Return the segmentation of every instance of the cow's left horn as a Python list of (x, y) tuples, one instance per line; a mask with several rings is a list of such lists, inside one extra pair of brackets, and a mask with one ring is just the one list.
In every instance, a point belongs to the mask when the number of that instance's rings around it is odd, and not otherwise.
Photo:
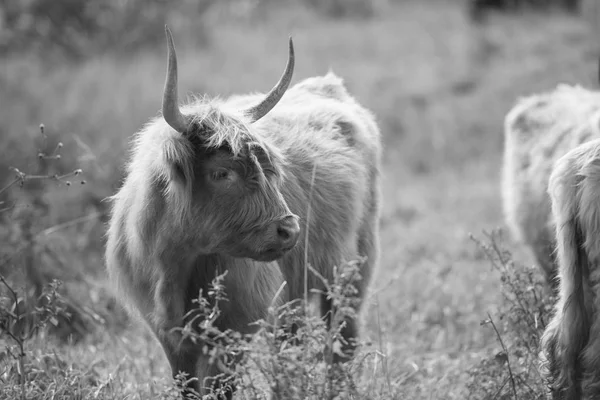
[(245, 111), (245, 112), (250, 118), (253, 123), (267, 114), (281, 99), (288, 87), (291, 81), (293, 73), (295, 59), (292, 39), (290, 36), (289, 41), (289, 55), (285, 71), (279, 81), (266, 96), (265, 99), (258, 104)]
[(167, 72), (163, 95), (162, 108), (163, 117), (168, 124), (177, 131), (183, 134), (188, 131), (191, 120), (190, 118), (183, 115), (179, 109), (178, 100), (178, 93), (177, 84), (178, 82), (177, 59), (173, 39), (170, 29), (165, 24), (165, 31), (167, 39), (168, 49), (168, 61)]

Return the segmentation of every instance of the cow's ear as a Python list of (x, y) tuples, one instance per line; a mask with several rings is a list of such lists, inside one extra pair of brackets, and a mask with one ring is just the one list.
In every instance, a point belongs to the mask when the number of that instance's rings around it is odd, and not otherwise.
[(184, 185), (187, 180), (185, 171), (183, 166), (181, 162), (177, 161), (173, 161), (170, 165), (171, 170), (170, 173), (170, 180)]
[(185, 138), (178, 138), (173, 141), (167, 142), (164, 147), (164, 151), (162, 155), (166, 169), (164, 172), (169, 181), (178, 184), (185, 184), (190, 177), (190, 168), (189, 163), (192, 162), (194, 149), (187, 141)]

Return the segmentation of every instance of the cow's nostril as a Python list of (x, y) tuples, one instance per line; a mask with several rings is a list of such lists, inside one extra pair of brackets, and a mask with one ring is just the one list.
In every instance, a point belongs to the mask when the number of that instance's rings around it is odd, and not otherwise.
[(290, 217), (288, 216), (279, 221), (277, 225), (277, 237), (281, 246), (284, 248), (289, 248), (293, 247), (296, 243), (300, 230), (297, 219), (296, 217)]
[(281, 240), (285, 241), (289, 240), (291, 236), (290, 233), (287, 228), (284, 228), (280, 226), (277, 230), (278, 235)]

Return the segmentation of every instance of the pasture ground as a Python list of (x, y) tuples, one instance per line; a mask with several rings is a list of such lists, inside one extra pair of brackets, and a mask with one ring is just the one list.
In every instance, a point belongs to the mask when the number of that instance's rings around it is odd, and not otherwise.
[[(302, 9), (264, 11), (247, 19), (211, 25), (211, 46), (197, 49), (190, 38), (180, 40), (175, 28), (179, 60), (181, 93), (227, 94), (270, 89), (284, 67), (287, 35), (293, 34), (297, 58), (294, 82), (313, 75), (326, 73), (329, 68), (344, 78), (351, 92), (378, 116), (384, 138), (385, 150), (380, 267), (366, 313), (365, 340), (382, 341), (395, 399), (465, 399), (468, 369), (500, 350), (494, 331), (479, 322), (495, 312), (501, 299), (499, 277), (468, 236), (503, 225), (499, 187), (503, 117), (519, 96), (553, 88), (559, 83), (578, 83), (591, 88), (596, 87), (596, 45), (589, 26), (581, 19), (556, 13), (491, 18), (490, 26), (478, 31), (470, 25), (460, 2), (413, 2), (391, 3), (371, 20), (328, 19)], [(118, 59), (106, 54), (76, 66), (51, 67), (22, 58), (4, 61), (0, 67), (0, 154), (1, 164), (23, 166), (40, 121), (45, 123), (48, 132), (58, 133), (86, 173), (87, 186), (52, 192), (51, 224), (90, 210), (85, 198), (110, 196), (118, 185), (130, 135), (159, 110), (167, 50), (161, 49)], [(159, 394), (167, 383), (168, 366), (157, 342), (135, 322), (124, 331), (100, 330), (75, 345), (57, 345), (43, 340), (31, 342), (32, 354), (59, 353), (69, 367), (111, 387), (115, 399), (140, 399)], [(69, 235), (95, 235), (96, 249), (70, 263), (93, 279), (96, 286), (103, 286), (102, 229), (89, 227), (84, 233), (76, 227), (68, 229)], [(488, 37), (487, 60), (476, 59), (477, 34)], [(517, 260), (529, 265), (532, 261), (523, 250), (511, 245)]]

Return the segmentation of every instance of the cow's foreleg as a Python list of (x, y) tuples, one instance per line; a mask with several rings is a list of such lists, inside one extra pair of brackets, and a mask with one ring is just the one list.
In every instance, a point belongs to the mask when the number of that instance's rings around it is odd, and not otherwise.
[(196, 373), (201, 394), (204, 395), (211, 393), (219, 400), (231, 400), (236, 390), (235, 383), (231, 375), (226, 369), (225, 365), (220, 357), (212, 363), (209, 355), (201, 354), (196, 365)]
[(184, 325), (184, 318), (187, 300), (183, 291), (177, 290), (178, 286), (164, 276), (157, 283), (154, 299), (154, 312), (149, 322), (154, 329), (155, 333), (165, 352), (171, 368), (172, 375), (174, 379), (181, 373), (185, 373), (185, 378), (188, 382), (183, 393), (185, 398), (193, 392), (200, 393), (201, 383), (197, 372), (199, 360), (201, 356), (201, 346), (192, 342), (190, 338), (182, 336), (181, 329)]
[(164, 350), (170, 365), (174, 380), (180, 372), (185, 374), (185, 379), (189, 381), (186, 386), (184, 392), (184, 397), (192, 392), (190, 391), (192, 390), (200, 394), (200, 387), (199, 382), (196, 378), (196, 368), (199, 357), (199, 351), (195, 346), (191, 346), (191, 343), (183, 343), (180, 345), (174, 345), (171, 337), (163, 334), (158, 337)]
[(184, 398), (188, 398), (194, 392), (202, 396), (210, 393), (215, 394), (221, 394), (216, 398), (225, 400), (231, 399), (235, 391), (235, 387), (229, 372), (220, 358), (212, 362), (209, 354), (204, 354), (202, 350), (206, 344), (210, 349), (211, 344), (201, 343), (193, 343), (189, 338), (185, 338), (176, 331), (172, 332), (163, 331), (157, 334), (170, 365), (174, 380), (178, 374), (183, 373), (188, 381), (183, 392)]

